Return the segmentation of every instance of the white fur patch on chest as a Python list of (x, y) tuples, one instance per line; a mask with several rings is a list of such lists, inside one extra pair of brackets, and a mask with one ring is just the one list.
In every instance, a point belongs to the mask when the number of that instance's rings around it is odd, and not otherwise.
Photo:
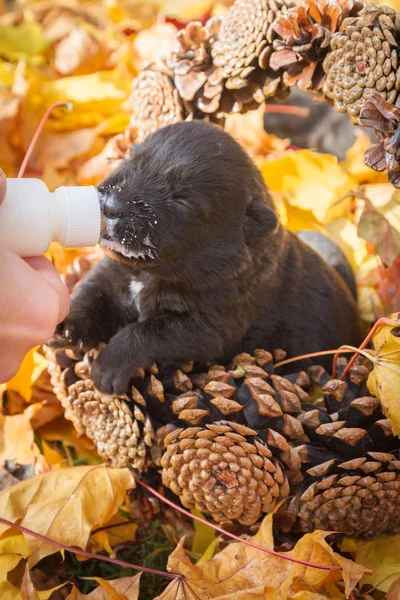
[(139, 313), (140, 311), (140, 293), (145, 285), (143, 283), (133, 278), (130, 283), (130, 290), (133, 302), (134, 302), (138, 311)]

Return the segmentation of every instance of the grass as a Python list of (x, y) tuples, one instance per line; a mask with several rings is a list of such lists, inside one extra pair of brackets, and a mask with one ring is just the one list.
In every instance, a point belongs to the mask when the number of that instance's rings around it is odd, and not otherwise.
[[(167, 539), (162, 528), (159, 520), (154, 520), (148, 529), (137, 530), (136, 540), (117, 552), (117, 559), (155, 569), (166, 571), (167, 558), (174, 548), (174, 544)], [(135, 575), (137, 571), (97, 560), (79, 561), (76, 556), (67, 552), (65, 565), (68, 578), (73, 581), (82, 593), (87, 594), (96, 587), (98, 583), (81, 579), (85, 577), (100, 577), (109, 580)], [(140, 600), (152, 600), (161, 593), (169, 582), (159, 576), (143, 572), (141, 579), (140, 588)]]

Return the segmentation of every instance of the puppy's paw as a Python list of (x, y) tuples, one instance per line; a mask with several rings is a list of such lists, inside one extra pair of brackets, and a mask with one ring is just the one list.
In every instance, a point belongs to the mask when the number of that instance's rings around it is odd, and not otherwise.
[(130, 380), (135, 370), (135, 366), (122, 357), (121, 359), (121, 348), (120, 344), (116, 343), (111, 340), (104, 350), (98, 356), (92, 367), (92, 378), (97, 389), (103, 393), (111, 395), (120, 395), (125, 394), (128, 390)]
[(91, 327), (90, 319), (79, 314), (74, 315), (72, 312), (57, 326), (54, 336), (47, 342), (48, 347), (59, 348), (70, 347), (82, 349), (88, 349), (98, 345), (99, 341), (93, 327)]

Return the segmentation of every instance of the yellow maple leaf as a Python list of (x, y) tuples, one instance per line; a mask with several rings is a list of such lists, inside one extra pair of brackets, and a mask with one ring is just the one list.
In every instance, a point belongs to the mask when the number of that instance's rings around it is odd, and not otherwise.
[(167, 16), (176, 18), (178, 20), (184, 22), (198, 19), (208, 12), (213, 4), (213, 0), (186, 0), (183, 2), (180, 0), (167, 0), (161, 3), (161, 13)]
[(31, 419), (41, 407), (40, 402), (27, 407), (23, 413), (11, 416), (0, 416), (0, 466), (3, 466), (6, 460), (14, 461), (21, 465), (31, 464), (35, 462), (40, 453), (34, 441), (34, 432), (31, 423)]
[(7, 389), (17, 392), (24, 398), (28, 404), (32, 395), (32, 384), (48, 366), (48, 360), (38, 352), (39, 347), (35, 348), (26, 355), (17, 373), (7, 384)]
[(388, 591), (390, 587), (400, 576), (400, 535), (379, 535), (367, 540), (352, 539), (343, 541), (342, 550), (350, 543), (349, 549), (354, 556), (356, 561), (361, 562), (373, 572), (364, 575), (361, 581), (361, 585), (365, 584), (369, 584), (384, 592)]
[(333, 155), (321, 154), (308, 150), (288, 151), (284, 157), (274, 160), (266, 160), (260, 166), (264, 177), (270, 189), (283, 194), (290, 205), (307, 211), (311, 211), (320, 224), (326, 224), (333, 220), (346, 215), (350, 200), (349, 199), (341, 201), (346, 195), (357, 188), (357, 182), (351, 177), (346, 172), (339, 164), (337, 159)]
[(94, 127), (103, 123), (105, 119), (117, 115), (125, 115), (125, 123), (129, 122), (128, 107), (128, 99), (131, 87), (131, 76), (119, 68), (106, 71), (100, 71), (90, 74), (48, 79), (39, 73), (30, 73), (28, 77), (30, 84), (30, 92), (24, 105), (24, 122), (28, 128), (28, 132), (24, 132), (25, 138), (30, 138), (39, 120), (47, 108), (55, 102), (72, 102), (73, 110), (69, 112), (64, 111), (61, 118), (53, 118), (46, 128), (56, 130), (72, 130), (84, 127)]
[[(193, 565), (183, 550), (183, 539), (169, 558), (168, 571), (183, 575), (188, 591), (201, 588), (200, 599), (219, 598), (226, 600), (236, 600), (239, 589), (243, 598), (263, 597), (262, 592), (266, 587), (280, 592), (283, 598), (289, 598), (292, 593), (310, 589), (323, 593), (326, 585), (340, 581), (344, 581), (348, 595), (368, 569), (345, 558), (334, 552), (325, 539), (329, 532), (316, 531), (302, 537), (291, 552), (286, 553), (285, 556), (318, 565), (332, 567), (328, 570), (323, 570), (286, 560), (278, 556), (265, 553), (260, 550), (241, 543), (232, 543), (212, 558)], [(273, 514), (265, 517), (257, 534), (248, 540), (257, 545), (272, 550), (274, 546), (272, 527)], [(171, 597), (176, 582), (172, 582), (167, 589), (171, 592), (170, 596), (162, 595), (158, 600)]]
[(361, 184), (365, 183), (382, 182), (387, 181), (387, 175), (373, 170), (365, 164), (364, 155), (365, 151), (371, 146), (371, 140), (365, 133), (361, 132), (356, 138), (354, 144), (347, 150), (345, 159), (342, 164), (347, 173)]
[[(76, 467), (56, 470), (21, 482), (0, 492), (0, 515), (9, 521), (18, 522), (23, 526), (46, 537), (50, 541), (44, 541), (24, 533), (28, 545), (30, 566), (35, 564), (44, 557), (57, 552), (57, 547), (52, 544), (50, 539), (68, 546), (86, 547), (92, 528), (104, 526), (118, 510), (127, 491), (135, 486), (133, 475), (128, 469), (111, 469), (104, 465)], [(10, 530), (10, 526), (0, 523), (0, 537)]]
[(392, 325), (383, 325), (378, 329), (373, 338), (375, 353), (371, 358), (374, 365), (373, 371), (370, 373), (367, 384), (370, 392), (378, 397), (381, 403), (384, 412), (391, 422), (394, 435), (400, 436), (400, 313), (396, 313), (388, 317), (396, 323)]

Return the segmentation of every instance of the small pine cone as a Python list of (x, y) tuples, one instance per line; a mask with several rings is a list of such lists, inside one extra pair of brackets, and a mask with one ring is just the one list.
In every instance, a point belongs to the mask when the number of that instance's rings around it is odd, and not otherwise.
[(287, 8), (291, 4), (286, 0), (236, 0), (227, 17), (223, 21), (217, 39), (212, 48), (212, 53), (215, 70), (209, 80), (211, 89), (223, 83), (226, 89), (225, 100), (231, 112), (242, 112), (254, 108), (269, 96), (275, 95), (283, 97), (287, 93), (280, 74), (269, 69), (269, 60), (272, 49), (272, 24), (275, 19), (286, 12)]
[(391, 104), (395, 104), (400, 88), (400, 68), (398, 64), (398, 48), (400, 36), (400, 19), (395, 11), (387, 7), (377, 7), (368, 4), (356, 17), (346, 18), (343, 22), (340, 32), (333, 36), (331, 42), (331, 50), (327, 55), (323, 63), (323, 68), (326, 74), (323, 90), (326, 96), (334, 101), (335, 106), (339, 112), (348, 112), (353, 122), (359, 124), (359, 112), (374, 92), (378, 92), (384, 100)]
[(349, 537), (368, 537), (384, 533), (391, 534), (400, 533), (400, 514), (398, 509), (400, 501), (400, 469), (399, 450), (392, 453), (368, 452), (365, 456), (340, 463), (333, 459), (309, 469), (308, 473), (314, 480), (301, 495), (294, 498), (289, 505), (288, 512), (296, 513), (298, 520), (298, 529), (303, 532), (309, 532), (318, 529), (342, 532)]
[(262, 513), (272, 510), (279, 499), (289, 494), (289, 484), (280, 464), (273, 456), (267, 445), (257, 438), (255, 431), (236, 423), (222, 421), (208, 425), (204, 428), (198, 427), (176, 430), (167, 436), (164, 441), (166, 451), (161, 460), (163, 483), (175, 493), (186, 507), (195, 508), (210, 515), (216, 521), (236, 520), (245, 525), (250, 525), (256, 522)]
[(276, 19), (272, 25), (273, 30), (279, 37), (273, 41), (273, 52), (270, 58), (270, 66), (275, 70), (284, 69), (283, 81), (289, 86), (297, 84), (300, 89), (318, 92), (322, 87), (324, 76), (322, 62), (329, 50), (329, 46), (332, 35), (338, 30), (344, 18), (357, 14), (362, 8), (362, 3), (351, 0), (309, 0), (309, 3), (290, 8), (287, 13)]
[(129, 465), (141, 471), (145, 470), (151, 461), (150, 452), (153, 443), (154, 431), (149, 417), (136, 404), (131, 408), (128, 403), (122, 398), (106, 396), (95, 390), (92, 380), (88, 379), (76, 383), (69, 387), (67, 399), (64, 403), (65, 409), (65, 417), (72, 421), (78, 432), (84, 433), (93, 441), (100, 456), (114, 467), (124, 467)]
[(179, 31), (177, 35), (177, 48), (166, 61), (167, 66), (172, 70), (175, 85), (182, 99), (187, 102), (192, 102), (195, 108), (205, 109), (202, 112), (213, 113), (218, 109), (222, 90), (220, 85), (219, 94), (214, 93), (212, 97), (213, 102), (204, 96), (204, 87), (213, 71), (211, 52), (212, 44), (218, 34), (222, 20), (221, 18), (213, 17), (204, 26), (199, 22), (190, 22), (185, 29)]
[(114, 467), (122, 467), (130, 465), (140, 471), (146, 470), (151, 464), (158, 464), (161, 454), (156, 445), (162, 441), (154, 430), (151, 420), (143, 408), (146, 403), (138, 390), (134, 389), (132, 399), (127, 396), (120, 397), (103, 395), (96, 389), (90, 377), (92, 364), (100, 350), (91, 350), (85, 354), (74, 350), (53, 350), (45, 347), (45, 353), (50, 362), (49, 370), (54, 391), (65, 409), (65, 417), (72, 422), (78, 433), (84, 434), (93, 441), (100, 456)]
[(177, 90), (171, 77), (172, 73), (167, 70), (163, 65), (152, 65), (139, 73), (133, 82), (130, 103), (132, 111), (132, 115), (130, 125), (136, 132), (137, 137), (135, 141), (138, 143), (142, 142), (148, 135), (161, 128), (167, 125), (184, 120), (184, 109)]

